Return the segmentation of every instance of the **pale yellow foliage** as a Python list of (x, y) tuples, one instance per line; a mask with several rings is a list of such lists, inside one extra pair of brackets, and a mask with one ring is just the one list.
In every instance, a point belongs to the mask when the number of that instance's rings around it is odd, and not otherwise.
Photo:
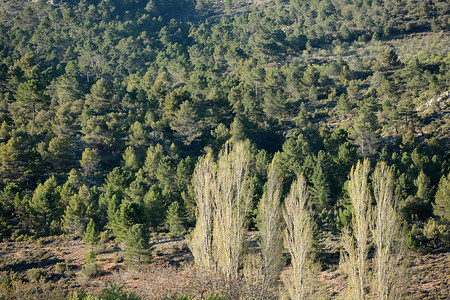
[(302, 299), (311, 299), (314, 286), (315, 276), (314, 267), (314, 263), (312, 259), (311, 254), (313, 247), (313, 226), (311, 213), (311, 209), (309, 203), (309, 196), (304, 176), (300, 175), (296, 181), (292, 184), (290, 192), (284, 202), (285, 206), (283, 214), (286, 223), (285, 240), (285, 245), (291, 255), (292, 268), (283, 273), (283, 280), (288, 289), (291, 299), (299, 300)]
[(395, 187), (392, 168), (388, 167), (383, 161), (376, 166), (373, 176), (373, 187), (374, 197), (376, 204), (374, 211), (374, 227), (372, 231), (374, 245), (376, 250), (375, 254), (373, 267), (374, 279), (372, 287), (372, 292), (379, 300), (400, 299), (401, 297), (402, 287), (405, 271), (400, 263), (405, 253), (404, 241), (402, 237), (402, 227), (398, 211), (397, 198), (395, 194)]
[(197, 162), (193, 175), (192, 184), (193, 184), (196, 200), (196, 225), (191, 235), (190, 248), (194, 257), (196, 266), (203, 269), (212, 269), (214, 265), (212, 255), (212, 221), (213, 217), (212, 212), (213, 207), (212, 206), (214, 194), (214, 189), (216, 178), (216, 167), (211, 153), (208, 153)]
[(357, 165), (353, 167), (350, 173), (350, 178), (348, 186), (348, 190), (353, 209), (351, 229), (347, 228), (343, 231), (342, 242), (344, 250), (341, 257), (341, 264), (348, 275), (348, 281), (347, 298), (352, 299), (365, 300), (369, 283), (368, 274), (368, 254), (370, 246), (369, 241), (370, 228), (372, 211), (371, 210), (371, 200), (370, 191), (368, 185), (368, 176), (370, 169), (370, 163), (368, 159), (365, 159), (362, 164), (359, 160)]
[(230, 143), (226, 144), (219, 156), (213, 202), (213, 254), (218, 270), (225, 278), (230, 279), (238, 278), (239, 263), (241, 259), (244, 239), (246, 231), (245, 222), (245, 218), (250, 208), (253, 192), (253, 187), (249, 177), (249, 173), (251, 156), (249, 148), (249, 142), (238, 142), (233, 145)]
[(267, 288), (275, 283), (283, 266), (282, 251), (283, 253), (283, 236), (282, 232), (283, 228), (283, 224), (282, 213), (280, 204), (281, 200), (283, 180), (282, 174), (277, 165), (277, 160), (279, 156), (278, 152), (269, 167), (268, 172), (268, 180), (259, 207), (259, 217), (260, 245), (263, 258), (264, 282), (264, 286)]

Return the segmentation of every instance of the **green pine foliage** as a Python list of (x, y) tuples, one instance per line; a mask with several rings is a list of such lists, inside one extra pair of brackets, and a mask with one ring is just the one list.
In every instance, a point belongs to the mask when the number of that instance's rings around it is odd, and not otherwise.
[(178, 236), (182, 235), (185, 229), (185, 219), (184, 212), (182, 208), (178, 202), (174, 202), (168, 207), (167, 212), (167, 214), (166, 219), (169, 226), (169, 232), (174, 235)]
[[(410, 228), (428, 223), (431, 216), (441, 223), (449, 222), (449, 180), (448, 130), (450, 62), (448, 58), (448, 0), (421, 1), (336, 1), (233, 1), (199, 0), (49, 1), (0, 1), (0, 240), (14, 238), (21, 233), (38, 236), (66, 233), (75, 237), (85, 237), (87, 245), (95, 243), (97, 231), (109, 230), (116, 240), (127, 244), (132, 262), (144, 262), (148, 244), (148, 229), (155, 232), (169, 230), (174, 236), (189, 232), (197, 221), (196, 192), (191, 180), (197, 162), (206, 152), (216, 159), (224, 144), (250, 140), (249, 174), (254, 188), (245, 227), (255, 230), (255, 215), (267, 182), (267, 169), (273, 155), (278, 152), (283, 181), (280, 193), (283, 200), (292, 181), (301, 173), (305, 176), (319, 233), (335, 234), (350, 224), (353, 213), (346, 186), (351, 167), (361, 158), (368, 158), (372, 167), (383, 160), (393, 167), (395, 185), (403, 218)], [(414, 245), (417, 235), (409, 235), (409, 242)]]
[(55, 177), (53, 176), (42, 184), (38, 185), (38, 186), (34, 192), (29, 205), (32, 219), (45, 233), (50, 233), (50, 229), (52, 222), (59, 220), (61, 216), (62, 212), (60, 204), (60, 200), (59, 187)]
[(84, 233), (83, 239), (86, 245), (93, 249), (94, 246), (97, 245), (100, 240), (100, 236), (98, 230), (97, 232), (96, 226), (93, 220), (91, 219), (87, 225), (85, 230)]
[(433, 206), (434, 210), (434, 214), (439, 217), (446, 222), (450, 222), (450, 172), (447, 176), (443, 175), (440, 180), (437, 191), (435, 197), (435, 203)]
[(151, 251), (149, 237), (149, 233), (148, 229), (145, 225), (141, 224), (135, 224), (130, 227), (126, 234), (125, 240), (126, 248), (125, 255), (126, 253), (126, 261), (131, 265), (138, 265), (144, 263), (148, 263), (151, 259)]

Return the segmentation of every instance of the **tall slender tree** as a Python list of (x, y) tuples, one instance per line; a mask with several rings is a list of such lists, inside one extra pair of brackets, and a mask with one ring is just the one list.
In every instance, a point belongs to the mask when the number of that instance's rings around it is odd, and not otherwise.
[(375, 249), (375, 254), (373, 266), (373, 270), (374, 278), (372, 288), (372, 293), (376, 298), (381, 300), (396, 299), (401, 299), (402, 288), (401, 284), (404, 277), (405, 271), (401, 266), (400, 262), (404, 255), (404, 243), (402, 239), (402, 229), (401, 222), (398, 211), (398, 200), (395, 191), (395, 186), (392, 167), (388, 167), (386, 163), (380, 162), (376, 167), (373, 176), (372, 186), (376, 203), (374, 211), (374, 226), (372, 229), (372, 233)]
[(312, 297), (314, 282), (314, 265), (312, 256), (313, 244), (313, 224), (309, 196), (304, 176), (302, 174), (298, 176), (297, 180), (292, 183), (290, 191), (284, 202), (284, 206), (283, 214), (286, 224), (285, 239), (284, 237), (285, 245), (291, 255), (292, 269), (284, 274), (283, 280), (288, 289), (291, 298), (296, 300), (305, 299), (309, 299)]
[(348, 191), (353, 208), (351, 226), (344, 229), (342, 240), (344, 250), (341, 257), (341, 263), (348, 275), (348, 287), (347, 292), (350, 299), (364, 300), (367, 294), (367, 289), (369, 285), (368, 272), (368, 265), (369, 239), (371, 219), (371, 206), (370, 208), (371, 198), (368, 183), (368, 176), (370, 169), (370, 162), (366, 158), (361, 164), (360, 160), (352, 169), (349, 176)]
[(216, 183), (214, 189), (214, 197), (213, 205), (214, 209), (213, 218), (213, 249), (218, 270), (228, 281), (238, 277), (238, 271), (243, 249), (243, 244), (246, 231), (245, 220), (247, 214), (250, 208), (253, 194), (253, 187), (249, 175), (251, 157), (249, 140), (243, 142), (231, 143), (225, 145), (219, 156), (217, 167)]
[(263, 257), (264, 285), (266, 288), (275, 283), (283, 266), (283, 260), (282, 256), (283, 246), (283, 236), (282, 231), (284, 226), (282, 217), (281, 204), (281, 198), (283, 187), (283, 177), (281, 172), (279, 163), (280, 153), (276, 153), (268, 170), (268, 178), (263, 196), (259, 205), (259, 229), (261, 238), (259, 243)]
[(213, 267), (212, 246), (213, 205), (214, 189), (216, 178), (216, 167), (211, 153), (207, 153), (206, 155), (200, 158), (194, 170), (192, 182), (194, 189), (196, 205), (196, 225), (191, 236), (190, 247), (194, 257), (196, 265), (201, 268), (210, 269)]

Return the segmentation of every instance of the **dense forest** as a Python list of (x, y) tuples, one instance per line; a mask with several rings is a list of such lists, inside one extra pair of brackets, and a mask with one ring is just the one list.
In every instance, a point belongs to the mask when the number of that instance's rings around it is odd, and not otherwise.
[[(392, 291), (379, 291), (383, 281), (376, 263), (400, 266), (407, 256), (449, 252), (450, 242), (450, 4), (444, 0), (278, 0), (274, 1), (212, 0), (36, 0), (0, 0), (0, 233), (4, 256), (15, 243), (41, 244), (54, 239), (82, 241), (88, 251), (82, 273), (90, 279), (102, 274), (97, 261), (99, 244), (113, 243), (123, 250), (127, 269), (149, 266), (155, 253), (151, 245), (162, 235), (186, 241), (185, 251), (194, 256), (194, 263), (226, 283), (215, 285), (208, 299), (254, 299), (258, 298), (327, 299), (346, 295), (345, 290), (331, 295), (319, 287), (308, 287), (306, 280), (337, 259), (346, 275), (350, 299), (365, 299), (367, 293), (377, 299), (399, 299), (394, 292), (400, 283), (393, 283)], [(39, 264), (19, 269), (4, 260), (0, 261), (1, 299), (20, 298), (13, 291), (15, 282), (35, 284), (40, 280), (53, 281), (56, 291), (60, 277), (44, 276)], [(134, 299), (124, 286), (112, 285), (96, 295), (102, 299)], [(261, 289), (237, 283), (251, 267), (260, 271)], [(80, 299), (94, 297), (78, 290), (74, 294), (66, 290), (59, 295)], [(330, 256), (322, 242), (333, 239), (338, 257)], [(73, 278), (67, 265), (58, 263), (62, 277)], [(205, 298), (184, 290), (180, 299)], [(297, 262), (298, 244), (308, 252)], [(390, 232), (391, 244), (386, 246), (382, 232)], [(389, 257), (382, 263), (379, 255), (385, 247)], [(161, 296), (140, 293), (139, 297), (157, 298)], [(392, 214), (385, 218), (383, 209)]]

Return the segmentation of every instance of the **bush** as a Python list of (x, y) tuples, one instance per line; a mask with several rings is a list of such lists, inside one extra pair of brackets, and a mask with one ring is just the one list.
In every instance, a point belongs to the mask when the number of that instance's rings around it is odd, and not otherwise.
[(94, 253), (91, 251), (89, 251), (86, 255), (85, 261), (86, 263), (90, 263), (95, 262), (96, 258)]
[(116, 254), (114, 257), (115, 262), (118, 263), (122, 263), (124, 260), (123, 256), (117, 253)]
[(222, 296), (217, 292), (215, 293), (210, 295), (205, 298), (205, 300), (226, 300), (226, 298)]
[(103, 289), (101, 293), (101, 299), (106, 300), (138, 300), (141, 298), (137, 297), (132, 291), (129, 295), (126, 291), (124, 291), (122, 286), (119, 286), (115, 284), (110, 284), (107, 288)]
[(79, 292), (75, 292), (70, 296), (69, 300), (141, 300), (132, 292), (128, 294), (127, 292), (123, 290), (123, 287), (111, 283), (108, 287), (103, 289), (101, 293), (100, 297), (96, 297), (89, 293), (89, 294), (84, 291)]
[(447, 224), (440, 224), (435, 220), (430, 218), (424, 226), (424, 233), (426, 237), (427, 238), (431, 240), (435, 240), (439, 239), (448, 245), (449, 243), (450, 235)]
[(87, 279), (91, 279), (97, 277), (101, 275), (101, 271), (99, 266), (98, 264), (94, 262), (89, 262), (91, 263), (87, 263), (83, 268), (81, 272), (81, 275)]
[(45, 276), (45, 272), (42, 269), (38, 268), (33, 268), (26, 271), (27, 278), (29, 282), (39, 282), (42, 277)]
[(190, 300), (191, 298), (189, 296), (185, 295), (181, 296), (174, 296), (167, 298), (168, 297), (164, 298), (162, 299), (164, 300)]
[(83, 291), (79, 292), (81, 293), (75, 292), (67, 299), (70, 300), (100, 300), (100, 299), (96, 297), (91, 295), (92, 294), (87, 294), (87, 293)]
[(56, 263), (55, 268), (55, 272), (59, 274), (65, 273), (68, 269), (68, 267), (66, 263), (58, 262), (60, 263)]

